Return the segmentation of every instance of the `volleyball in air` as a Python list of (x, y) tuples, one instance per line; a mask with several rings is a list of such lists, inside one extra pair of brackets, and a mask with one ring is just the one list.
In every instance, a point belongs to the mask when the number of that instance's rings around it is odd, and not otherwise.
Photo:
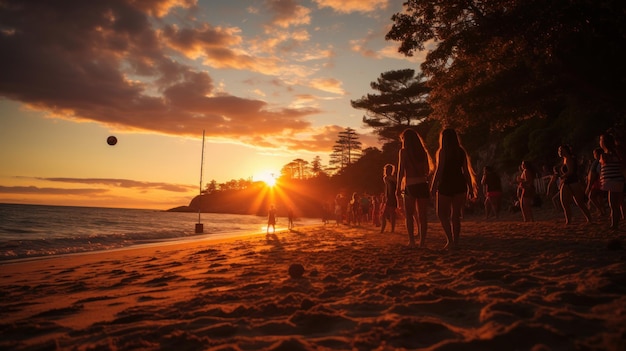
[(113, 146), (117, 144), (117, 138), (114, 136), (109, 136), (107, 139), (107, 144), (111, 146)]

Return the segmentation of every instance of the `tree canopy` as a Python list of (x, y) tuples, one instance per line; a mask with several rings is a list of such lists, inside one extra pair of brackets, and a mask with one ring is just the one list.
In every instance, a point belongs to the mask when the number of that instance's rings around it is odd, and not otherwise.
[(425, 120), (431, 113), (431, 106), (426, 100), (430, 89), (427, 85), (422, 74), (415, 75), (415, 70), (411, 69), (383, 72), (377, 80), (370, 83), (371, 88), (380, 92), (379, 94), (369, 94), (357, 100), (350, 100), (353, 108), (365, 110), (364, 123), (371, 128), (384, 140), (397, 140), (400, 131), (410, 125), (416, 125)]
[(399, 51), (409, 56), (418, 51), (427, 50), (427, 57), (421, 68), (432, 88), (429, 101), (433, 108), (433, 116), (444, 124), (462, 128), (485, 124), (492, 130), (503, 130), (527, 119), (558, 116), (564, 110), (575, 109), (582, 118), (595, 118), (599, 113), (612, 122), (623, 120), (626, 109), (625, 99), (626, 73), (623, 63), (626, 59), (626, 28), (624, 24), (625, 6), (622, 0), (559, 0), (553, 1), (531, 0), (406, 0), (405, 11), (392, 16), (393, 25), (385, 39), (400, 41)]

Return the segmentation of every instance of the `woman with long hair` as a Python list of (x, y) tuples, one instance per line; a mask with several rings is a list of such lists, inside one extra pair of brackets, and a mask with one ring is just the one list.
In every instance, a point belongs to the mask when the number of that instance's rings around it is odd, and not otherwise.
[(440, 133), (440, 146), (437, 152), (437, 166), (431, 186), (431, 193), (436, 194), (437, 202), (437, 214), (443, 228), (447, 241), (445, 248), (453, 248), (457, 245), (460, 238), (462, 209), (468, 197), (477, 197), (477, 188), (476, 177), (470, 162), (469, 156), (461, 144), (455, 129), (447, 128)]
[(620, 209), (623, 205), (624, 197), (624, 168), (623, 161), (618, 152), (614, 137), (606, 133), (601, 135), (599, 143), (604, 151), (600, 159), (601, 168), (600, 173), (600, 188), (608, 193), (608, 198), (610, 214), (610, 228), (614, 230), (618, 229), (619, 222), (623, 214)]
[(404, 199), (405, 218), (409, 239), (408, 246), (415, 247), (415, 237), (414, 220), (418, 225), (419, 247), (424, 247), (427, 231), (427, 221), (429, 202), (429, 190), (428, 181), (433, 169), (433, 162), (424, 145), (423, 138), (414, 130), (409, 128), (404, 130), (400, 136), (402, 147), (399, 152), (397, 172), (397, 177), (396, 196), (400, 197), (402, 195)]

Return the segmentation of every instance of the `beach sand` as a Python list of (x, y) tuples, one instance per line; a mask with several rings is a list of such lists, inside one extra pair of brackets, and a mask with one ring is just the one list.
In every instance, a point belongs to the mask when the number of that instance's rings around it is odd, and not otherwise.
[[(499, 220), (482, 221), (480, 217), (464, 218), (460, 248), (451, 252), (441, 251), (444, 241), (440, 225), (434, 219), (430, 223), (426, 249), (408, 249), (404, 226), (399, 226), (396, 233), (382, 233), (370, 224), (355, 228), (331, 225), (302, 228), (268, 237), (264, 234), (219, 241), (205, 240), (0, 264), (0, 350), (138, 350), (406, 350), (626, 350), (626, 252), (623, 247), (624, 232), (609, 232), (606, 223), (588, 225), (579, 221), (566, 228), (561, 215), (544, 211), (535, 223), (521, 223), (519, 214), (508, 214)], [(302, 277), (290, 277), (290, 266), (302, 265)]]

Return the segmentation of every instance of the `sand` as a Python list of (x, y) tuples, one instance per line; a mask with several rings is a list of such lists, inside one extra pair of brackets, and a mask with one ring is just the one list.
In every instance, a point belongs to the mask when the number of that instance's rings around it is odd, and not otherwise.
[[(299, 228), (292, 232), (279, 232), (275, 236), (255, 235), (220, 241), (206, 240), (0, 264), (0, 350), (161, 350), (626, 350), (626, 253), (622, 245), (625, 233), (607, 231), (608, 224), (586, 225), (578, 218), (574, 224), (565, 228), (561, 214), (546, 211), (533, 223), (521, 223), (519, 214), (509, 214), (498, 220), (483, 221), (479, 216), (464, 218), (460, 247), (452, 252), (441, 251), (444, 241), (440, 225), (433, 219), (430, 223), (426, 249), (408, 249), (404, 226), (399, 226), (396, 233), (382, 233), (370, 224), (355, 228), (331, 225)], [(291, 265), (295, 274), (300, 264), (304, 270), (301, 277), (289, 275)]]

